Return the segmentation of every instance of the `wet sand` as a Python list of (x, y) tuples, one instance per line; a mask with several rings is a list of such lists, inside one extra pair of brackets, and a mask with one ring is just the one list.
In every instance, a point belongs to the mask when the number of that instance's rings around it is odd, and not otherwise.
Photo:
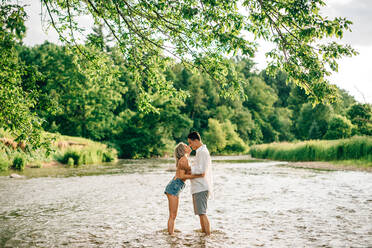
[(309, 161), (305, 162), (289, 162), (286, 164), (282, 164), (279, 166), (284, 166), (296, 168), (316, 169), (317, 170), (338, 171), (361, 171), (372, 172), (372, 167), (362, 166), (351, 165), (333, 164), (329, 162), (317, 161)]

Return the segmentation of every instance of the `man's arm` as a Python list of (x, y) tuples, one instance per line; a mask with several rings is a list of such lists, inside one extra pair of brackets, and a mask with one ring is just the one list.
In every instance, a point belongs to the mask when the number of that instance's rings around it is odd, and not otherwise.
[(190, 165), (189, 167), (188, 160), (186, 159), (181, 159), (179, 162), (179, 167), (180, 171), (179, 178), (184, 180), (187, 179), (192, 179), (200, 177), (201, 177), (205, 176), (201, 174), (192, 175), (186, 174), (186, 171), (191, 170)]
[(182, 179), (192, 179), (196, 178), (203, 177), (203, 174), (193, 174), (191, 175), (185, 174), (185, 170), (181, 169), (180, 170), (179, 178)]

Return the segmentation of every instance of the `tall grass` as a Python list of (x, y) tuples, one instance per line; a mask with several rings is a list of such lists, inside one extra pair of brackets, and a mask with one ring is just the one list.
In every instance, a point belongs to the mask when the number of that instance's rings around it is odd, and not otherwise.
[(251, 147), (250, 151), (251, 157), (277, 160), (296, 161), (326, 161), (349, 160), (362, 160), (368, 162), (372, 162), (372, 136), (355, 136), (351, 138), (335, 140), (317, 140), (305, 141), (294, 143), (289, 143), (285, 142), (257, 145)]
[(82, 149), (69, 149), (65, 151), (61, 152), (55, 156), (57, 161), (63, 164), (70, 165), (72, 160), (75, 167), (82, 166), (80, 165), (95, 164), (105, 162), (110, 162), (114, 161), (117, 157), (116, 151), (112, 149), (107, 148), (103, 149), (99, 147), (98, 148), (93, 146), (94, 147), (89, 147)]

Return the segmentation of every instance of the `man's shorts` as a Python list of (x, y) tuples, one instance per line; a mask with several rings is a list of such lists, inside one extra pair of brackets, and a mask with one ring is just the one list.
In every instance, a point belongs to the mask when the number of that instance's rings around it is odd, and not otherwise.
[(208, 191), (204, 191), (193, 194), (192, 193), (193, 201), (194, 211), (195, 215), (201, 215), (206, 214), (207, 208), (208, 195)]

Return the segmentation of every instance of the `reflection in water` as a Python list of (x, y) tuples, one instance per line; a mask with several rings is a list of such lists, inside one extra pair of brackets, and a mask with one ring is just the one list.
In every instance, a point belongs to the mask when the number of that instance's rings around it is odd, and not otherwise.
[(189, 184), (181, 195), (175, 235), (169, 236), (165, 228), (168, 217), (167, 200), (163, 193), (164, 188), (174, 173), (170, 169), (174, 166), (171, 160), (142, 160), (138, 161), (124, 160), (115, 166), (107, 167), (108, 174), (92, 176), (60, 178), (35, 178), (23, 180), (0, 178), (0, 247), (196, 247), (365, 247), (372, 246), (372, 174), (364, 172), (329, 172), (277, 167), (274, 162), (243, 163), (239, 162), (230, 163), (223, 161), (214, 164), (215, 199), (210, 201), (209, 216), (212, 227), (211, 237), (205, 237), (199, 230), (199, 220), (193, 213)]

